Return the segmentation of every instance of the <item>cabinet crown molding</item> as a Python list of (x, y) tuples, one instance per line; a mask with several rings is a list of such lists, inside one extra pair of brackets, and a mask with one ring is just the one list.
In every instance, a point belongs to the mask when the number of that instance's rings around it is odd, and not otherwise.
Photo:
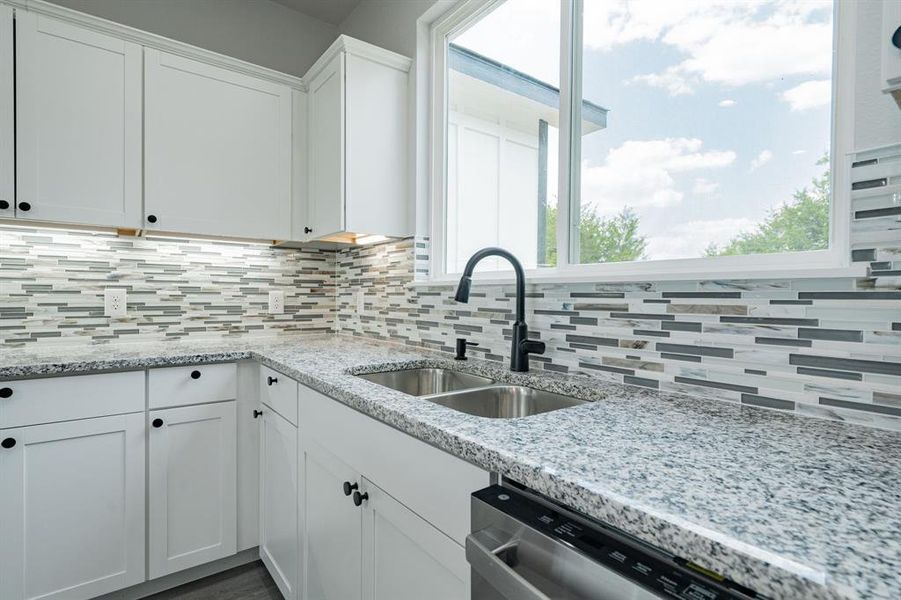
[(310, 81), (320, 73), (330, 62), (334, 57), (342, 52), (346, 52), (404, 72), (409, 72), (412, 65), (412, 59), (394, 52), (346, 35), (341, 34), (304, 75), (303, 79), (305, 83)]
[(225, 55), (117, 23), (98, 17), (49, 3), (42, 0), (0, 0), (0, 5), (7, 5), (19, 10), (25, 10), (33, 13), (50, 17), (138, 44), (145, 47), (157, 49), (184, 57), (199, 60), (211, 65), (264, 79), (306, 92), (308, 87), (303, 79)]

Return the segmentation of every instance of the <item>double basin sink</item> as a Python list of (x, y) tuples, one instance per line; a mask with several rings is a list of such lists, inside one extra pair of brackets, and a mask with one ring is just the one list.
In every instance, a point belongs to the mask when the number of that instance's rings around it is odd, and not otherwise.
[(437, 368), (417, 368), (397, 371), (362, 374), (356, 376), (372, 382), (465, 413), (486, 418), (512, 418), (525, 417), (582, 404), (584, 400), (519, 385), (499, 384), (492, 379), (449, 369)]

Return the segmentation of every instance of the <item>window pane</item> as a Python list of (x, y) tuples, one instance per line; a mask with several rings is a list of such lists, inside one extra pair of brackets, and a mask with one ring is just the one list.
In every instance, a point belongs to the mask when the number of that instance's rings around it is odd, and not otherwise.
[(832, 52), (832, 0), (706, 0), (701, 2), (650, 0), (635, 2), (588, 0), (584, 2), (582, 73), (581, 190), (576, 196), (578, 225), (571, 228), (573, 263), (587, 263), (689, 258), (720, 254), (753, 254), (824, 249), (828, 246)]
[[(472, 253), (486, 246), (500, 246), (514, 253), (526, 268), (555, 265), (559, 90), (560, 3), (546, 0), (507, 0), (448, 41), (447, 201), (446, 206), (446, 268), (449, 273), (461, 272)], [(509, 264), (493, 258), (480, 262), (479, 270), (509, 270)]]

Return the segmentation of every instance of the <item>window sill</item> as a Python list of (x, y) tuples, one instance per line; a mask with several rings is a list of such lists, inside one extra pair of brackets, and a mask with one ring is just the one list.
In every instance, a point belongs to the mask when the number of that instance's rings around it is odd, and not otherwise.
[[(817, 279), (828, 278), (859, 278), (868, 276), (867, 263), (862, 263), (839, 267), (815, 267), (805, 268), (795, 267), (779, 269), (775, 268), (742, 270), (734, 269), (726, 271), (677, 271), (653, 274), (647, 273), (611, 273), (603, 274), (596, 271), (586, 272), (581, 269), (537, 271), (533, 270), (526, 273), (526, 283), (561, 284), (678, 281), (698, 281), (725, 280), (729, 281), (750, 280)], [(505, 285), (514, 283), (515, 279), (512, 270), (492, 273), (476, 273), (473, 278), (474, 285)], [(455, 285), (459, 282), (460, 274), (438, 276), (411, 282), (409, 286), (415, 288)]]

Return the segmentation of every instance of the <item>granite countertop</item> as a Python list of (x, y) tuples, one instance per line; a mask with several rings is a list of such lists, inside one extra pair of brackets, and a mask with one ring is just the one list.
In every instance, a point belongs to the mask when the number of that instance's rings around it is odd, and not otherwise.
[[(387, 343), (333, 335), (229, 341), (149, 343), (52, 348), (36, 352), (20, 348), (0, 349), (0, 380), (254, 358), (331, 397), (477, 465), (520, 482), (583, 513), (612, 524), (648, 542), (722, 574), (773, 599), (901, 598), (901, 434), (744, 406), (665, 393), (591, 379), (546, 373), (512, 374), (501, 365), (473, 360), (457, 364), (446, 355)], [(468, 415), (356, 378), (352, 374), (418, 366), (445, 366), (596, 400), (583, 405), (521, 419), (488, 419)]]

